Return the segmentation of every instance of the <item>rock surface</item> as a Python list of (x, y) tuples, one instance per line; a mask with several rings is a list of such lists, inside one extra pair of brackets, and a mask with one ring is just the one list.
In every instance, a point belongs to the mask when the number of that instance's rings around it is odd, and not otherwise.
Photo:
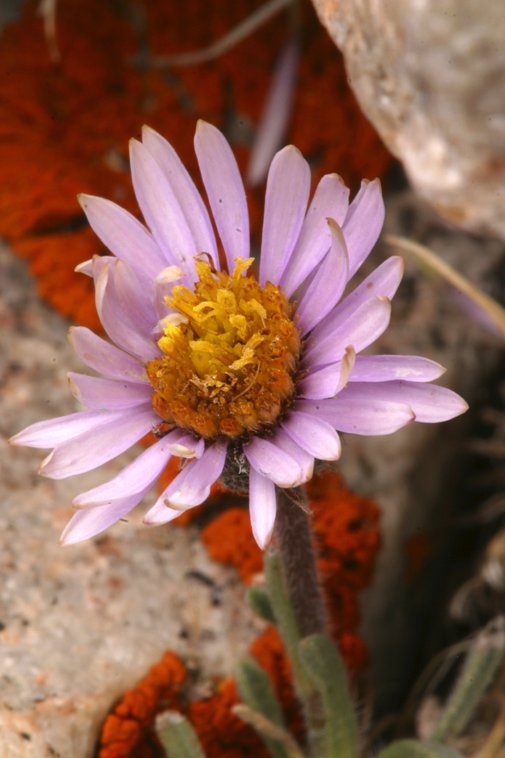
[(321, 20), (344, 55), (350, 82), (363, 110), (394, 155), (400, 159), (414, 188), (446, 218), (465, 228), (505, 238), (505, 32), (505, 13), (503, 4), (494, 0), (426, 0), (312, 0)]

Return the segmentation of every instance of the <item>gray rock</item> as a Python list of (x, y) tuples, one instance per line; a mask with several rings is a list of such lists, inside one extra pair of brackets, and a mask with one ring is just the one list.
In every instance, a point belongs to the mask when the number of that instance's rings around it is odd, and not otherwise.
[(505, 5), (493, 0), (312, 0), (321, 20), (344, 55), (350, 83), (364, 111), (392, 153), (400, 159), (416, 191), (431, 203), (443, 217), (461, 227), (505, 238)]

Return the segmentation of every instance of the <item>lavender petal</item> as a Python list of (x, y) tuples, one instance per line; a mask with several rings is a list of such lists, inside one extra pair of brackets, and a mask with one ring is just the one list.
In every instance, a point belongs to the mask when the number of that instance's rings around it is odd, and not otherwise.
[(298, 486), (308, 481), (313, 477), (314, 469), (314, 456), (306, 451), (304, 447), (295, 442), (291, 436), (280, 426), (271, 440), (277, 447), (296, 461), (300, 469), (300, 475), (294, 486)]
[(138, 441), (153, 428), (158, 420), (149, 404), (127, 411), (104, 412), (104, 423), (98, 427), (88, 430), (55, 448), (43, 462), (40, 467), (39, 474), (54, 479), (60, 479), (89, 471), (116, 457)]
[(285, 488), (296, 486), (301, 482), (303, 478), (301, 466), (294, 458), (279, 447), (272, 440), (255, 437), (252, 440), (243, 446), (243, 451), (251, 466), (260, 474), (270, 479), (280, 487)]
[(333, 220), (329, 218), (328, 222), (332, 235), (332, 244), (329, 251), (303, 289), (297, 303), (296, 314), (297, 325), (302, 336), (306, 335), (315, 326), (332, 310), (341, 298), (348, 280), (348, 257), (344, 238), (341, 229)]
[(309, 399), (320, 399), (333, 397), (346, 385), (353, 367), (355, 360), (355, 354), (354, 349), (350, 347), (346, 349), (344, 357), (340, 361), (314, 370), (310, 372), (302, 379), (298, 382), (298, 394), (302, 397)]
[(134, 407), (149, 402), (152, 396), (152, 387), (144, 383), (136, 383), (125, 381), (119, 381), (86, 375), (73, 372), (67, 374), (72, 395), (89, 410), (116, 410)]
[(216, 268), (219, 268), (219, 258), (212, 225), (205, 205), (193, 181), (173, 147), (160, 134), (145, 125), (142, 130), (142, 139), (143, 143), (163, 171), (173, 191), (182, 210), (192, 236), (195, 249), (210, 255)]
[(253, 187), (262, 182), (267, 173), (272, 157), (282, 144), (284, 134), (287, 128), (292, 106), (298, 62), (300, 51), (300, 46), (298, 38), (293, 36), (288, 41), (278, 57), (271, 79), (270, 87), (252, 147), (247, 174), (247, 183)]
[(161, 251), (145, 227), (134, 217), (124, 209), (112, 202), (102, 198), (83, 194), (79, 196), (79, 201), (92, 228), (107, 248), (117, 257), (130, 265), (139, 276), (153, 280), (161, 268), (166, 265)]
[(341, 454), (341, 445), (339, 436), (333, 427), (325, 421), (314, 415), (295, 410), (290, 412), (286, 420), (280, 424), (292, 439), (296, 443), (316, 459), (323, 460), (337, 460)]
[(349, 207), (348, 213), (343, 226), (343, 231), (346, 241), (349, 254), (350, 276), (354, 274), (368, 256), (375, 244), (381, 231), (384, 221), (385, 212), (381, 189), (380, 181), (376, 179), (371, 182), (364, 180), (358, 193)]
[(168, 506), (165, 501), (158, 499), (154, 505), (144, 514), (143, 523), (144, 523), (150, 526), (160, 525), (168, 523), (179, 517), (184, 510), (190, 510), (193, 506), (189, 506), (185, 509), (178, 508), (176, 509)]
[(130, 140), (130, 156), (132, 179), (136, 196), (146, 222), (163, 254), (168, 265), (179, 265), (188, 275), (193, 276), (195, 271), (194, 257), (200, 252), (195, 245), (189, 226), (176, 196), (162, 169), (143, 144), (135, 140)]
[(354, 366), (349, 377), (349, 381), (374, 382), (379, 382), (403, 379), (416, 382), (428, 382), (439, 378), (445, 371), (444, 367), (434, 361), (418, 356), (390, 355), (366, 355), (357, 357)]
[(126, 516), (142, 499), (145, 493), (146, 492), (128, 497), (118, 500), (113, 503), (92, 508), (80, 510), (71, 518), (61, 535), (60, 540), (61, 544), (66, 545), (72, 545), (93, 537), (102, 532), (118, 521)]
[(325, 319), (314, 328), (311, 336), (316, 342), (331, 338), (334, 331), (346, 321), (354, 318), (356, 311), (365, 303), (376, 297), (384, 297), (391, 301), (401, 281), (404, 266), (402, 258), (393, 255), (385, 261), (378, 267), (359, 285), (342, 300)]
[(300, 232), (307, 207), (310, 188), (310, 168), (300, 152), (294, 146), (287, 146), (275, 155), (269, 169), (266, 192), (259, 274), (259, 282), (263, 287), (267, 281), (274, 283), (278, 282), (291, 255)]
[(164, 523), (172, 517), (170, 511), (174, 510), (179, 511), (188, 509), (201, 503), (209, 497), (211, 485), (219, 478), (224, 466), (227, 449), (227, 443), (223, 441), (218, 441), (207, 447), (201, 457), (193, 460), (182, 468), (180, 472), (162, 493), (154, 505), (145, 515), (144, 519), (145, 523), (154, 524)]
[(276, 491), (275, 486), (270, 479), (258, 473), (255, 469), (251, 467), (249, 477), (249, 507), (252, 531), (255, 539), (260, 549), (264, 550), (269, 544), (273, 531), (276, 514)]
[(324, 175), (317, 187), (309, 207), (295, 248), (288, 264), (285, 269), (280, 282), (282, 289), (287, 296), (291, 297), (296, 290), (317, 266), (331, 247), (332, 236), (326, 219), (331, 218), (341, 226), (347, 213), (349, 191), (340, 176), (336, 174)]
[(463, 413), (468, 409), (468, 405), (458, 394), (446, 388), (432, 384), (427, 384), (398, 380), (399, 381), (375, 382), (355, 382), (351, 383), (340, 393), (339, 397), (343, 395), (345, 400), (357, 403), (370, 400), (378, 403), (387, 402), (403, 403), (412, 408), (416, 421), (428, 423), (436, 423), (449, 420)]
[(221, 474), (224, 466), (228, 446), (226, 441), (217, 441), (207, 447), (201, 457), (192, 461), (184, 468), (184, 477), (179, 476), (179, 481), (174, 480), (165, 492), (165, 499), (169, 501), (170, 506), (184, 509), (188, 506), (197, 505), (204, 501), (209, 496), (211, 487)]
[(106, 376), (114, 379), (143, 382), (148, 382), (144, 366), (139, 361), (115, 346), (109, 343), (85, 327), (71, 327), (69, 331), (69, 339), (74, 350), (83, 363), (94, 370)]
[(86, 433), (95, 432), (108, 423), (113, 423), (124, 415), (124, 411), (83, 411), (38, 422), (29, 426), (8, 440), (11, 444), (39, 448), (54, 448)]
[(116, 256), (112, 255), (94, 255), (92, 258), (77, 265), (74, 270), (77, 273), (81, 273), (96, 280), (102, 268), (108, 266), (116, 260)]
[(108, 481), (81, 494), (74, 498), (73, 505), (81, 507), (88, 507), (109, 504), (121, 499), (136, 495), (149, 489), (161, 474), (171, 457), (171, 452), (169, 443), (165, 437), (145, 450), (140, 454), (118, 474)]
[(140, 295), (140, 290), (131, 277), (131, 273), (122, 261), (118, 260), (113, 264), (104, 268), (95, 284), (95, 292), (96, 308), (102, 324), (110, 339), (118, 346), (136, 357), (142, 362), (146, 362), (159, 355), (159, 349), (151, 336), (152, 330), (156, 322), (156, 315), (150, 301), (148, 305)]
[(200, 170), (219, 235), (223, 244), (229, 272), (234, 271), (234, 258), (248, 258), (250, 254), (249, 219), (245, 192), (235, 158), (228, 143), (220, 131), (213, 126), (200, 120), (197, 126), (194, 143)]
[(313, 370), (317, 367), (341, 360), (350, 346), (357, 353), (366, 348), (382, 335), (389, 323), (391, 312), (391, 303), (386, 297), (374, 297), (360, 305), (342, 321), (336, 320), (332, 331), (325, 330), (324, 338), (315, 334), (315, 330), (308, 336), (304, 353), (304, 360), (308, 370)]
[(346, 388), (335, 398), (316, 401), (300, 401), (298, 407), (301, 411), (312, 414), (332, 425), (337, 431), (362, 435), (386, 435), (395, 432), (407, 424), (415, 420), (415, 414), (410, 406), (400, 402), (386, 401), (371, 397), (354, 397)]

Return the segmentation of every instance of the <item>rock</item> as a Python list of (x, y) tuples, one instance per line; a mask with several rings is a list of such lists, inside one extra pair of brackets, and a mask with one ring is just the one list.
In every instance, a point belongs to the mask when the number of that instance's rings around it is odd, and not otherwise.
[(503, 5), (495, 0), (444, 0), (440, 2), (409, 0), (312, 0), (321, 20), (344, 55), (350, 83), (364, 111), (392, 153), (400, 159), (416, 191), (431, 203), (444, 218), (464, 228), (505, 238), (505, 16)]

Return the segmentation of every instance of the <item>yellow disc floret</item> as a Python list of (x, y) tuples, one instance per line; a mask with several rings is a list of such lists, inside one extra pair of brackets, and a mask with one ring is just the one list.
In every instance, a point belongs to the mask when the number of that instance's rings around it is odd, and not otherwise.
[(233, 275), (223, 272), (215, 272), (209, 263), (201, 261), (196, 262), (198, 280), (193, 291), (182, 285), (175, 286), (166, 301), (172, 312), (165, 320), (163, 334), (158, 343), (163, 355), (147, 363), (147, 373), (154, 390), (152, 402), (154, 409), (163, 421), (209, 439), (222, 435), (234, 438), (264, 430), (274, 425), (287, 406), (294, 393), (294, 376), (300, 349), (300, 336), (291, 318), (291, 307), (281, 290), (269, 282), (262, 288), (253, 276), (246, 273), (254, 259), (237, 259)]

